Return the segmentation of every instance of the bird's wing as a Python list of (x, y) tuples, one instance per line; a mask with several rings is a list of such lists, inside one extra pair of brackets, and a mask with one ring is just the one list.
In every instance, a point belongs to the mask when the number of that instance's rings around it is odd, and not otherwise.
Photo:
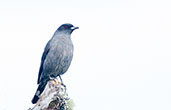
[(50, 39), (46, 46), (43, 53), (41, 60), (40, 68), (39, 71), (37, 84), (41, 83), (40, 82), (40, 78), (42, 74), (43, 69), (43, 65), (47, 55), (50, 49)]

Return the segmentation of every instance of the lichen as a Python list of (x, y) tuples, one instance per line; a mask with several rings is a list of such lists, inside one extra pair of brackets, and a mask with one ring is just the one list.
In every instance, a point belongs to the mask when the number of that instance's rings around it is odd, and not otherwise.
[(46, 86), (44, 91), (40, 97), (40, 99), (35, 106), (31, 109), (29, 110), (73, 110), (74, 104), (73, 100), (69, 98), (67, 91), (65, 86), (64, 86), (57, 80), (51, 80), (51, 82), (50, 80)]

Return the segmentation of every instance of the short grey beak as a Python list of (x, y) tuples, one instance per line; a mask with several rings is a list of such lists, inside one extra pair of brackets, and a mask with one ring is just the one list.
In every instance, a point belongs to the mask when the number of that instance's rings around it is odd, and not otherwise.
[(78, 29), (80, 28), (78, 27), (72, 27), (71, 29), (73, 30)]

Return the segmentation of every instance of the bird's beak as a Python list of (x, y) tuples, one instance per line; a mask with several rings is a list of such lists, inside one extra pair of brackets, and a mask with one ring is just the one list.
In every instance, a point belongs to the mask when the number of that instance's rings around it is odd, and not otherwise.
[(78, 27), (72, 27), (71, 29), (73, 30), (78, 29), (80, 28)]

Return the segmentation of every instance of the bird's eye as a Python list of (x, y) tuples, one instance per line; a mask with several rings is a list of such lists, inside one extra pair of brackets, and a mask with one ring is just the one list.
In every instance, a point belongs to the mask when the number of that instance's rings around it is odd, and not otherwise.
[(63, 27), (66, 29), (68, 29), (68, 27), (66, 26)]

